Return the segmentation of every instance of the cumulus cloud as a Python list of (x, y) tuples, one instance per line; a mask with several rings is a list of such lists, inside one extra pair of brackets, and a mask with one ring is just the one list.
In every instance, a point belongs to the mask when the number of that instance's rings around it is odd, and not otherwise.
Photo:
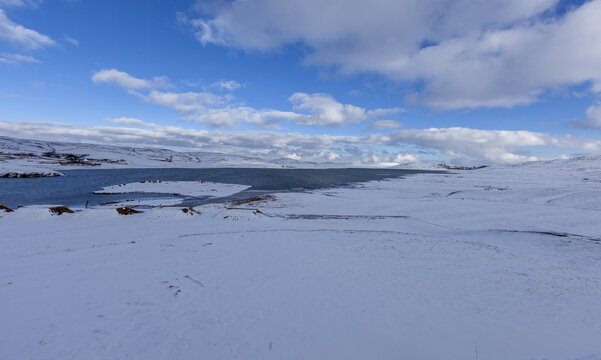
[(145, 101), (174, 109), (183, 114), (187, 114), (200, 113), (204, 111), (209, 107), (223, 106), (229, 102), (228, 97), (205, 92), (169, 92), (153, 90), (149, 94), (145, 95), (135, 93)]
[(366, 109), (349, 104), (343, 104), (337, 101), (330, 95), (321, 93), (309, 94), (299, 92), (292, 95), (289, 100), (293, 105), (294, 110), (306, 113), (294, 119), (297, 124), (323, 126), (338, 126), (347, 124), (360, 122), (370, 118), (382, 116), (397, 113), (403, 110), (398, 108), (388, 109), (378, 109), (367, 111)]
[(56, 42), (48, 36), (41, 34), (34, 30), (26, 28), (20, 25), (15, 23), (9, 19), (4, 11), (0, 8), (0, 39), (29, 50), (36, 50), (48, 46), (54, 45)]
[[(92, 77), (93, 82), (115, 85), (127, 89), (129, 93), (135, 95), (146, 102), (155, 104), (175, 110), (181, 118), (216, 127), (227, 127), (232, 128), (243, 121), (264, 128), (278, 127), (279, 122), (294, 119), (297, 115), (293, 113), (269, 109), (256, 109), (234, 102), (234, 98), (229, 94), (217, 94), (209, 92), (190, 92), (167, 91), (160, 89), (172, 86), (166, 77), (156, 77), (152, 80), (137, 78), (125, 72), (114, 69), (97, 71)], [(235, 88), (237, 83), (233, 81), (224, 82), (220, 84), (222, 89)]]
[(409, 100), (440, 110), (485, 107), (510, 107), (535, 102), (547, 91), (570, 85), (592, 83), (592, 90), (601, 88), (601, 46), (597, 38), (601, 30), (601, 0), (581, 2), (565, 13), (556, 10), (560, 0), (496, 0), (484, 1), (462, 0), (402, 0), (292, 0), (283, 2), (278, 0), (237, 0), (226, 6), (216, 7), (210, 15), (190, 22), (200, 43), (222, 45), (252, 50), (268, 51), (289, 44), (302, 43), (312, 50), (304, 61), (308, 64), (334, 66), (344, 73), (367, 72), (377, 73), (399, 82), (420, 84), (414, 93), (408, 95)]
[(232, 102), (233, 98), (227, 95), (220, 95), (207, 92), (167, 92), (154, 90), (147, 94), (135, 93), (146, 102), (157, 104), (177, 111), (181, 118), (185, 120), (189, 120), (215, 127), (223, 127), (232, 128), (241, 123), (249, 123), (264, 128), (273, 128), (277, 127), (281, 121), (287, 121), (296, 118), (298, 115), (294, 113), (269, 109), (257, 109)]
[(32, 56), (19, 54), (9, 53), (0, 53), (0, 63), (9, 64), (32, 63), (40, 63), (40, 61)]
[(417, 154), (413, 153), (400, 153), (395, 156), (394, 161), (394, 162), (402, 165), (403, 164), (413, 164), (418, 162), (419, 161), (419, 157)]
[[(144, 101), (173, 109), (185, 120), (190, 120), (216, 127), (225, 127), (232, 128), (241, 123), (251, 124), (264, 128), (278, 128), (281, 122), (292, 121), (304, 125), (327, 126), (338, 126), (401, 112), (401, 108), (379, 109), (369, 110), (349, 104), (341, 104), (328, 94), (315, 94), (295, 93), (289, 99), (295, 111), (285, 111), (274, 109), (257, 109), (246, 105), (238, 100), (230, 93), (216, 93), (207, 91), (197, 92), (192, 91), (184, 92), (162, 90), (161, 88), (173, 87), (166, 77), (156, 77), (152, 80), (137, 78), (125, 72), (114, 69), (97, 71), (92, 77), (93, 82), (116, 85), (128, 90), (129, 93), (137, 96)], [(241, 85), (234, 81), (217, 82), (210, 87), (217, 87), (221, 90), (233, 91)]]

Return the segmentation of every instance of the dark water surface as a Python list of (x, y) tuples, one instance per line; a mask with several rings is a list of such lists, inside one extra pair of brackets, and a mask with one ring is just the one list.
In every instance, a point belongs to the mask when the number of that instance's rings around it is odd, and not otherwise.
[(30, 178), (0, 178), (0, 204), (4, 203), (11, 207), (41, 204), (57, 204), (77, 207), (82, 206), (88, 201), (90, 206), (105, 202), (133, 199), (151, 199), (174, 196), (165, 194), (124, 194), (96, 195), (92, 193), (106, 186), (135, 182), (144, 180), (181, 181), (207, 181), (223, 183), (250, 185), (250, 189), (226, 198), (214, 199), (181, 197), (187, 205), (199, 205), (211, 202), (252, 197), (265, 193), (309, 190), (345, 186), (360, 182), (402, 177), (413, 174), (429, 172), (420, 170), (382, 169), (275, 169), (241, 168), (173, 169), (163, 168), (159, 169), (102, 169), (61, 171), (68, 176), (60, 177)]

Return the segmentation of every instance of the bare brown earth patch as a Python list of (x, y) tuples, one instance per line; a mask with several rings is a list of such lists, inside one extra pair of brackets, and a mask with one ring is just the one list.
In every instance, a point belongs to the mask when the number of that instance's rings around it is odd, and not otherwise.
[(57, 206), (55, 207), (50, 207), (49, 210), (53, 215), (61, 215), (64, 213), (73, 213), (75, 212), (66, 206)]
[(15, 211), (12, 209), (8, 208), (6, 204), (0, 204), (0, 210), (4, 210), (2, 211), (9, 213)]
[(116, 211), (121, 215), (129, 215), (143, 213), (143, 211), (140, 211), (135, 209), (130, 206), (126, 206), (124, 207), (116, 208)]

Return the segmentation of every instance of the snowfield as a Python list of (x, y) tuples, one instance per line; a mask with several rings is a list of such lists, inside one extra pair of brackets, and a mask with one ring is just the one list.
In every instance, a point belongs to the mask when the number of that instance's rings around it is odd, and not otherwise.
[(109, 186), (94, 192), (96, 194), (112, 194), (135, 193), (164, 193), (176, 195), (199, 197), (224, 197), (229, 196), (250, 188), (251, 186), (235, 184), (228, 184), (200, 181), (162, 181), (156, 180), (154, 181), (144, 181), (133, 183)]
[(420, 174), (401, 179), (364, 183), (355, 187), (265, 196), (246, 203), (209, 204), (186, 212), (177, 207), (146, 209), (140, 214), (121, 216), (112, 208), (94, 208), (54, 217), (44, 207), (28, 207), (0, 215), (0, 359), (384, 359), (601, 360), (601, 158), (594, 157), (436, 174)]

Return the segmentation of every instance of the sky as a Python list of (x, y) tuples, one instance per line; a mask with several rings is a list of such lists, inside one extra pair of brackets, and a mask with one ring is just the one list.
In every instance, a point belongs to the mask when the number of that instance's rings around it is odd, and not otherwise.
[(0, 0), (0, 136), (119, 145), (152, 146), (312, 161), (387, 166), (433, 162), (472, 163), (509, 163), (601, 153), (601, 0), (228, 0), (143, 0), (115, 1), (53, 0)]

